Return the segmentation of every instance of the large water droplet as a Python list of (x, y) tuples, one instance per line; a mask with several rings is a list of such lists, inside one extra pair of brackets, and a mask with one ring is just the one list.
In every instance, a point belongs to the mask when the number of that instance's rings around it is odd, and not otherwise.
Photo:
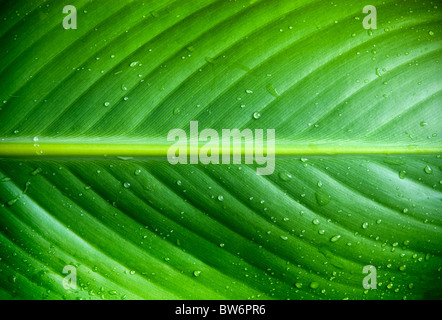
[(280, 172), (279, 175), (280, 179), (284, 181), (287, 181), (291, 180), (292, 176), (290, 173), (284, 172)]
[(330, 239), (331, 242), (335, 242), (339, 240), (341, 237), (341, 235), (336, 235), (331, 238)]
[(310, 286), (311, 289), (317, 289), (319, 287), (319, 283), (317, 282), (311, 282), (309, 286)]
[(328, 194), (322, 191), (318, 192), (315, 192), (315, 195), (317, 203), (321, 206), (324, 206), (328, 204), (331, 200), (331, 196)]
[(400, 179), (404, 179), (406, 177), (407, 173), (405, 170), (401, 170), (399, 173), (399, 177)]

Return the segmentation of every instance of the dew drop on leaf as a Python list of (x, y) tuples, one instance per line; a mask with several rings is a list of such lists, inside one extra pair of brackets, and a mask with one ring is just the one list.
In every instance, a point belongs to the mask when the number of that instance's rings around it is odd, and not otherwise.
[(331, 201), (331, 197), (330, 195), (326, 193), (321, 191), (322, 192), (315, 192), (315, 195), (317, 203), (321, 206), (325, 206), (326, 205)]
[(404, 179), (406, 177), (407, 173), (405, 170), (401, 170), (399, 173), (399, 177), (400, 179)]
[(280, 172), (279, 174), (279, 178), (284, 181), (288, 181), (291, 180), (292, 177), (291, 174), (290, 174), (286, 172)]
[(426, 165), (426, 167), (424, 169), (425, 173), (430, 174), (434, 173), (433, 172), (432, 168), (428, 165)]
[(317, 282), (311, 282), (309, 286), (310, 286), (311, 289), (317, 289), (319, 287), (319, 283)]

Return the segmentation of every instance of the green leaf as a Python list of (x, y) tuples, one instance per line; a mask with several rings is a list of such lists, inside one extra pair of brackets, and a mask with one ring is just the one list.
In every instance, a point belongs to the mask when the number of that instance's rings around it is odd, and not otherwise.
[[(232, 1), (76, 1), (77, 29), (63, 29), (64, 5), (56, 1), (2, 1), (0, 72), (0, 299), (441, 299), (442, 230), (441, 95), (442, 16), (436, 3), (373, 1), (378, 13), (377, 29), (364, 30), (363, 1)], [(246, 164), (244, 153), (240, 164), (170, 164), (167, 159), (169, 131), (180, 128), (190, 137), (191, 121), (198, 121), (198, 130), (213, 128), (221, 138), (215, 148), (222, 155), (222, 129), (257, 130), (275, 129), (275, 168), (271, 175), (256, 175), (260, 163)], [(376, 290), (363, 287), (365, 266), (376, 267)], [(198, 147), (185, 145), (185, 151), (202, 151), (204, 141)]]

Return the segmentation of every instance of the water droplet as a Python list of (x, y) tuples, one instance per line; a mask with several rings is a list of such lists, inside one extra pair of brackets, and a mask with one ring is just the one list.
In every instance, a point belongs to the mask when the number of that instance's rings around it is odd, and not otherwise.
[(199, 277), (201, 273), (201, 271), (199, 270), (195, 270), (193, 273), (193, 274), (195, 277)]
[(320, 222), (316, 217), (312, 222), (314, 225), (318, 225)]
[(315, 195), (317, 203), (321, 206), (325, 206), (326, 205), (331, 201), (331, 197), (330, 195), (326, 193), (321, 191), (322, 192), (315, 192)]
[(35, 169), (35, 170), (31, 172), (31, 175), (35, 176), (36, 175), (42, 172), (42, 169), (40, 168), (39, 168)]
[(254, 120), (255, 119), (259, 119), (261, 116), (260, 112), (254, 112), (253, 115)]
[(286, 241), (287, 239), (288, 241), (288, 237), (286, 236), (281, 235), (280, 237), (281, 239)]
[(421, 127), (427, 126), (429, 124), (427, 122), (423, 121), (421, 121), (420, 124)]
[(10, 206), (14, 205), (17, 201), (19, 199), (13, 199), (11, 200), (10, 200), (6, 203)]
[(291, 180), (292, 177), (290, 173), (284, 172), (280, 172), (279, 175), (280, 179), (284, 181), (288, 181)]
[(311, 282), (309, 286), (310, 286), (311, 289), (317, 289), (319, 287), (319, 283), (317, 282)]
[(110, 102), (105, 102), (104, 105), (106, 107), (108, 107), (110, 104)]
[(330, 239), (331, 242), (335, 242), (339, 240), (341, 237), (341, 235), (336, 235), (331, 238)]
[(404, 179), (406, 177), (407, 173), (405, 170), (401, 170), (399, 173), (399, 177), (400, 179)]
[(175, 183), (180, 186), (182, 184), (181, 180), (179, 180)]
[(222, 249), (225, 245), (224, 243), (220, 243), (219, 245)]
[(428, 33), (430, 36), (434, 36), (434, 32), (433, 31), (429, 31)]
[(139, 63), (139, 61), (134, 61), (130, 63), (130, 67), (134, 67), (138, 65)]
[(124, 182), (123, 184), (124, 188), (130, 188), (130, 183), (128, 182)]
[(362, 225), (362, 227), (363, 229), (367, 229), (369, 225), (369, 223), (368, 222), (364, 222)]
[(299, 289), (303, 288), (302, 287), (302, 283), (298, 282), (296, 284), (295, 282), (295, 287)]
[(426, 165), (426, 167), (424, 169), (425, 173), (430, 174), (434, 173), (433, 172), (432, 168), (428, 165)]
[(248, 94), (252, 94), (254, 92), (252, 90), (248, 89), (244, 91)]
[(140, 176), (142, 172), (141, 169), (136, 169), (138, 170), (135, 170), (134, 174), (137, 176)]
[(39, 140), (39, 139), (36, 135), (33, 139), (34, 142), (38, 142)]
[(225, 198), (221, 195), (220, 195), (216, 198), (220, 201), (223, 201), (224, 199)]

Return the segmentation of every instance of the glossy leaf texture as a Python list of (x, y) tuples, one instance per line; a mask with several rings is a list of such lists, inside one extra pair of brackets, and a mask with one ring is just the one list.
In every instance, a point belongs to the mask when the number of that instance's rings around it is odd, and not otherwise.
[[(378, 17), (376, 29), (364, 29), (364, 1), (175, 1), (78, 1), (74, 4), (77, 10), (77, 29), (63, 29), (63, 6), (71, 4), (58, 1), (3, 1), (0, 30), (0, 223), (0, 299), (440, 299), (442, 251), (442, 176), (441, 21), (440, 2), (373, 1)], [(190, 121), (197, 121), (200, 129), (275, 129), (275, 169), (272, 175), (256, 175), (257, 164), (170, 164), (166, 157), (168, 131), (176, 128), (189, 132)], [(363, 288), (364, 266), (376, 267), (376, 289)], [(65, 266), (72, 266), (76, 273), (77, 288), (65, 288)]]

